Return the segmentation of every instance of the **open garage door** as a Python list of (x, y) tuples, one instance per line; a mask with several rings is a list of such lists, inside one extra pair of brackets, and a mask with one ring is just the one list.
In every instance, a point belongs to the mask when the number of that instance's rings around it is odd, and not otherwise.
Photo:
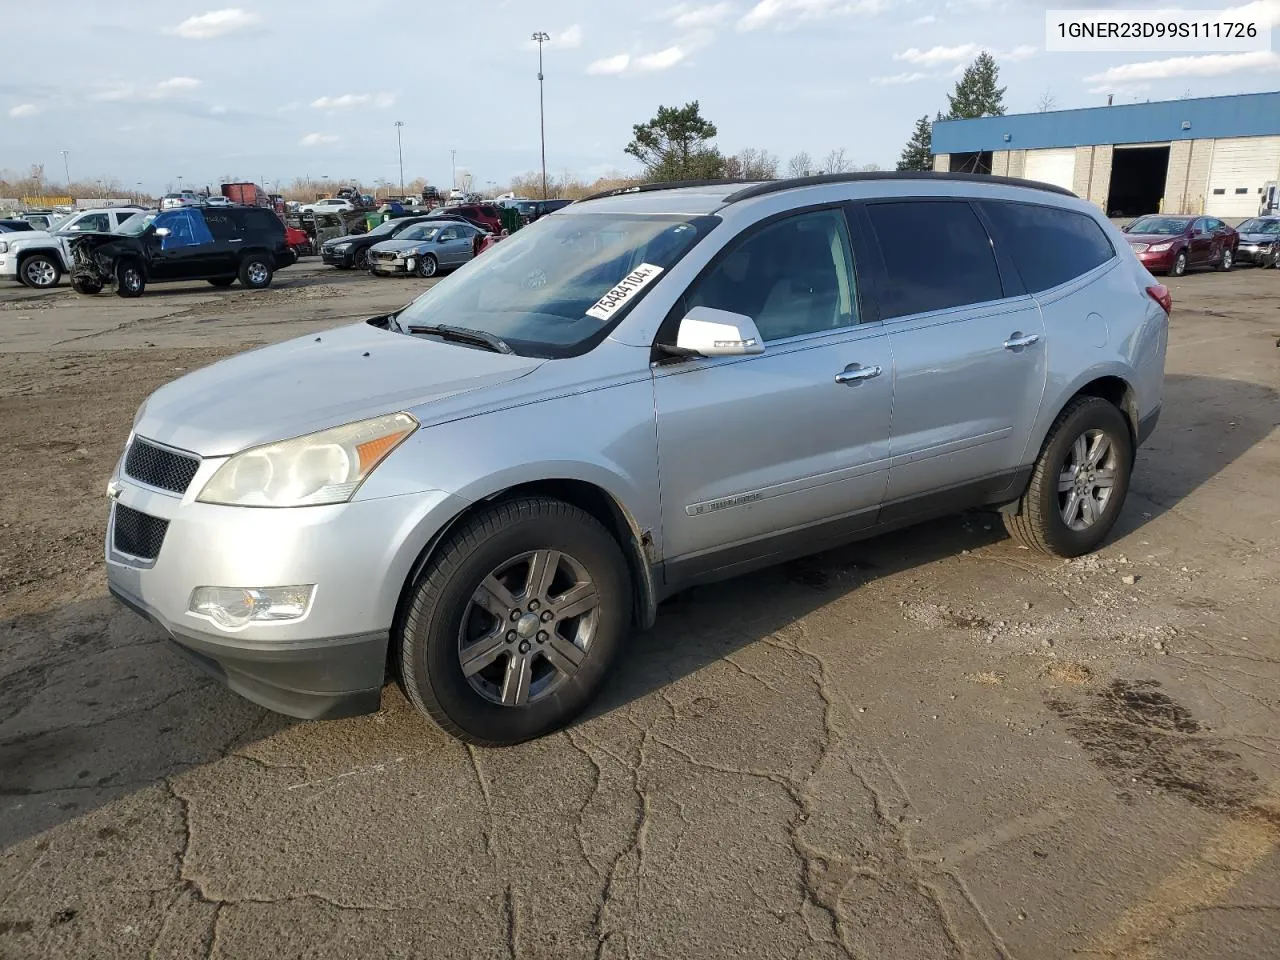
[(1277, 180), (1280, 169), (1280, 136), (1219, 139), (1214, 143), (1205, 213), (1225, 218), (1250, 217), (1257, 214), (1263, 188), (1270, 181)]
[(1024, 173), (1026, 179), (1052, 184), (1069, 190), (1073, 190), (1075, 163), (1075, 148), (1058, 149), (1029, 150), (1026, 155)]

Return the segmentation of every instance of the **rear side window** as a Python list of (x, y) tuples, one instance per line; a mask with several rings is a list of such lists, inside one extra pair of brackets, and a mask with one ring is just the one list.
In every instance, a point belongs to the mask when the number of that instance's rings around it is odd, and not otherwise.
[(215, 210), (205, 209), (204, 218), (215, 240), (226, 242), (239, 237), (239, 228), (230, 213), (222, 210)]
[(1029, 292), (1037, 293), (1074, 279), (1111, 260), (1116, 255), (1113, 246), (1100, 226), (1089, 216), (1065, 209), (1012, 202), (984, 201), (982, 207), (1006, 245)]
[(969, 203), (962, 201), (913, 200), (871, 204), (866, 208), (887, 270), (881, 297), (882, 318), (887, 319), (1001, 299), (1004, 294), (989, 236)]
[(240, 218), (240, 229), (247, 233), (263, 233), (283, 235), (283, 224), (270, 210), (249, 208), (237, 212)]

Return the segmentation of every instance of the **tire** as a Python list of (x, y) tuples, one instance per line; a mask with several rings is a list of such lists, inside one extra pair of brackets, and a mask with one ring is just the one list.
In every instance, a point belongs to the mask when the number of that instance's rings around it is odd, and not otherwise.
[(1220, 257), (1220, 261), (1217, 267), (1218, 271), (1226, 272), (1231, 270), (1234, 264), (1234, 252), (1229, 248), (1224, 248)]
[[(1026, 546), (1059, 557), (1076, 557), (1095, 550), (1110, 532), (1123, 506), (1131, 478), (1134, 450), (1128, 421), (1119, 409), (1106, 400), (1085, 396), (1073, 399), (1059, 415), (1044, 442), (1026, 490), (1019, 502), (1017, 514), (1003, 516), (1009, 533)], [(1093, 438), (1100, 434), (1106, 438), (1110, 446), (1099, 459), (1101, 466), (1080, 477), (1072, 468), (1080, 452), (1077, 441), (1084, 441), (1086, 453), (1094, 453)], [(1080, 488), (1088, 491), (1082, 498), (1076, 490), (1077, 511), (1073, 519), (1079, 524), (1087, 520), (1086, 506), (1079, 502), (1087, 498), (1096, 512), (1094, 520), (1077, 529), (1067, 522), (1063, 512), (1070, 511), (1073, 489), (1059, 490), (1069, 473), (1078, 479)], [(1093, 482), (1108, 467), (1111, 471), (1112, 484), (1103, 504), (1098, 505), (1098, 490)]]
[(140, 264), (134, 260), (124, 260), (117, 265), (116, 274), (117, 281), (116, 292), (120, 297), (129, 298), (140, 297), (145, 289), (146, 281)]
[(72, 287), (77, 293), (85, 295), (95, 295), (101, 292), (103, 285), (100, 281), (94, 280), (83, 280), (73, 278), (71, 282)]
[(430, 254), (425, 254), (419, 261), (416, 270), (417, 276), (421, 278), (430, 278), (436, 275), (438, 271), (438, 262), (434, 255)]
[(1188, 261), (1186, 250), (1178, 251), (1173, 265), (1167, 273), (1173, 277), (1180, 277), (1185, 275), (1187, 269)]
[(370, 268), (370, 260), (369, 249), (367, 247), (359, 249), (354, 256), (354, 265), (356, 269), (367, 270)]
[(41, 253), (35, 253), (23, 259), (19, 269), (19, 277), (24, 284), (35, 289), (48, 289), (57, 285), (61, 277), (62, 270), (60, 264), (51, 256)]
[(248, 289), (264, 289), (270, 285), (274, 271), (273, 263), (269, 255), (258, 253), (250, 253), (243, 258), (239, 267), (238, 276), (242, 286)]
[(207, 282), (214, 287), (223, 288), (230, 287), (235, 281), (236, 277), (221, 277), (217, 278), (208, 279)]
[[(633, 606), (626, 562), (615, 540), (601, 524), (583, 510), (552, 498), (532, 497), (495, 503), (468, 519), (441, 544), (414, 585), (399, 637), (400, 679), (408, 699), (445, 732), (472, 744), (491, 746), (516, 744), (561, 728), (579, 714), (598, 693), (629, 626)], [(556, 619), (557, 598), (589, 585), (595, 587), (596, 606), (560, 621)], [(530, 590), (527, 580), (535, 578), (532, 557), (546, 557), (554, 550), (557, 560), (550, 586)], [(501, 593), (490, 593), (483, 607), (476, 601), (482, 581), (495, 583)], [(470, 657), (478, 668), (464, 673), (463, 657)], [(504, 696), (519, 703), (522, 690), (525, 700), (520, 705), (504, 705)], [(523, 661), (530, 665), (527, 674), (513, 669)], [(542, 627), (550, 619), (555, 642)], [(522, 684), (508, 681), (522, 675)], [(566, 649), (577, 662), (565, 659)]]

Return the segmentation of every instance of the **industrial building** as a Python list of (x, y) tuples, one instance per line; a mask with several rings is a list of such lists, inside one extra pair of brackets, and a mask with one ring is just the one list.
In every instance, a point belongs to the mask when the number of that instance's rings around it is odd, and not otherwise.
[(1152, 102), (936, 122), (932, 134), (934, 169), (1006, 175), (1057, 184), (1095, 203), (1110, 216), (1122, 217), (1154, 212), (1204, 214), (1226, 218), (1256, 216), (1265, 188), (1280, 179), (1280, 92)]

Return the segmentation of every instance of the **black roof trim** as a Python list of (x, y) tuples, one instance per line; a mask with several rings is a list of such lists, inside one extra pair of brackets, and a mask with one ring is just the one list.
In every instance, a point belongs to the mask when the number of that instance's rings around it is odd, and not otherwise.
[(868, 182), (892, 180), (955, 181), (999, 184), (1003, 185), (1042, 190), (1072, 197), (1078, 196), (1073, 192), (1058, 186), (1041, 182), (1003, 176), (971, 173), (924, 171), (878, 171), (854, 173), (826, 174), (770, 181), (749, 186), (726, 197), (724, 201), (726, 205), (752, 198), (786, 190), (833, 183)]
[(703, 179), (699, 180), (675, 181), (646, 183), (607, 190), (582, 198), (581, 202), (636, 193), (643, 193), (664, 190), (671, 190), (683, 188), (715, 186), (729, 186), (741, 184), (758, 184), (756, 180), (730, 179)]

